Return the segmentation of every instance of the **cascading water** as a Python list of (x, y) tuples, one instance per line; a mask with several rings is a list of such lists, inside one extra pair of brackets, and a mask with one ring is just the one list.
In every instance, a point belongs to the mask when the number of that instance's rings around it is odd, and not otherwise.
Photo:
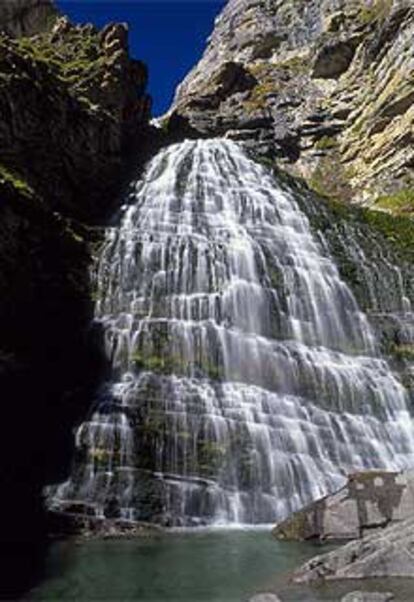
[(308, 219), (296, 203), (293, 193), (285, 192), (265, 169), (249, 159), (235, 143), (225, 140), (186, 141), (160, 152), (131, 193), (120, 226), (108, 231), (98, 270), (99, 298), (95, 315), (104, 325), (107, 353), (112, 363), (112, 381), (102, 388), (89, 420), (80, 426), (77, 436), (77, 454), (71, 478), (54, 492), (52, 504), (85, 503), (98, 515), (158, 521), (167, 524), (270, 523), (342, 483), (344, 473), (358, 469), (381, 468), (395, 469), (414, 465), (414, 429), (408, 412), (406, 391), (379, 354), (373, 331), (326, 250), (312, 234)]

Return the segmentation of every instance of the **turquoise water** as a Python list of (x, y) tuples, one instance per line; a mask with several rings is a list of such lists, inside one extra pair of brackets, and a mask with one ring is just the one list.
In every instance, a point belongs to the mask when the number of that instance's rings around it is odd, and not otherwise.
[[(156, 602), (247, 602), (252, 595), (261, 592), (274, 592), (279, 594), (283, 602), (313, 602), (338, 600), (349, 591), (362, 588), (360, 583), (349, 583), (315, 587), (294, 587), (289, 583), (288, 573), (302, 562), (323, 550), (315, 544), (279, 542), (275, 541), (268, 532), (246, 531), (209, 532), (169, 534), (158, 537), (126, 540), (99, 540), (76, 542), (59, 542), (52, 545), (47, 561), (45, 579), (24, 599), (63, 601), (67, 600), (86, 601), (90, 600)], [(405, 594), (400, 581), (398, 586), (403, 596), (398, 600), (414, 600), (414, 585), (408, 584)], [(390, 591), (390, 582), (383, 584), (376, 582), (374, 587), (364, 584), (364, 589)], [(323, 551), (330, 549), (324, 546)]]

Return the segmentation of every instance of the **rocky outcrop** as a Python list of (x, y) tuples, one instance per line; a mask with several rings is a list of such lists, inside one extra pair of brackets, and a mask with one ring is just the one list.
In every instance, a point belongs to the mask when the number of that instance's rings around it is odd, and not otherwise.
[[(296, 1), (229, 0), (217, 21), (204, 56), (179, 87), (169, 117), (175, 126), (178, 118), (199, 135), (225, 135), (244, 142), (258, 153), (281, 162), (294, 173), (301, 175), (318, 191), (343, 200), (372, 204), (382, 210), (411, 213), (414, 206), (412, 170), (414, 159), (413, 131), (414, 123), (413, 35), (414, 31), (414, 8), (410, 0), (305, 0)], [(228, 86), (223, 85), (223, 75), (229, 65), (243, 75), (244, 86), (234, 86), (230, 77)]]
[[(100, 240), (100, 226), (111, 212), (123, 181), (123, 167), (132, 148), (142, 150), (152, 131), (149, 126), (150, 100), (145, 91), (147, 72), (145, 65), (130, 58), (128, 51), (128, 34), (126, 25), (110, 25), (100, 32), (91, 26), (76, 27), (62, 17), (50, 29), (29, 37), (13, 37), (5, 33), (0, 34), (0, 385), (3, 400), (0, 434), (0, 540), (6, 548), (0, 590), (2, 596), (12, 599), (17, 589), (26, 587), (27, 570), (43, 556), (37, 549), (46, 527), (40, 494), (44, 485), (64, 478), (69, 465), (72, 446), (72, 428), (85, 412), (105, 365), (98, 350), (99, 333), (91, 327), (94, 301), (94, 288), (91, 273), (94, 252)], [(34, 556), (21, 560), (22, 543)]]
[(342, 598), (341, 597), (341, 602), (389, 602), (395, 599), (394, 593), (388, 592), (371, 592), (359, 591), (355, 591), (347, 594)]
[(52, 0), (6, 0), (0, 4), (0, 30), (14, 36), (32, 35), (48, 29), (57, 17), (57, 11)]
[(155, 537), (160, 535), (164, 532), (162, 528), (154, 524), (117, 519), (100, 518), (84, 514), (79, 514), (81, 508), (74, 508), (72, 513), (61, 513), (57, 512), (49, 513), (48, 518), (48, 527), (55, 537), (62, 537), (75, 536), (84, 539), (91, 539), (95, 538), (104, 539), (122, 539), (142, 537)]
[(389, 523), (400, 521), (412, 516), (414, 505), (414, 472), (398, 473), (375, 471), (369, 471), (354, 474), (349, 477), (346, 485), (337, 492), (318, 500), (277, 525), (273, 531), (274, 536), (280, 539), (293, 539), (304, 540), (308, 539), (331, 540), (359, 538), (371, 530), (386, 527)]
[(129, 58), (126, 25), (110, 25), (100, 33), (91, 26), (75, 27), (65, 18), (60, 18), (52, 30), (33, 37), (14, 39), (2, 34), (0, 38), (0, 114), (4, 116), (0, 123), (0, 154), (3, 165), (11, 170), (16, 169), (40, 195), (47, 197), (51, 209), (62, 211), (75, 218), (90, 221), (104, 216), (119, 189), (122, 176), (122, 163), (131, 144), (138, 144), (146, 137), (150, 112), (150, 98), (146, 95), (147, 69), (142, 63)]
[[(320, 580), (353, 579), (380, 577), (412, 577), (414, 573), (414, 559), (412, 555), (412, 549), (414, 545), (414, 473), (411, 471), (403, 473), (372, 471), (351, 475), (346, 486), (337, 492), (314, 503), (276, 526), (273, 534), (280, 539), (315, 539), (324, 540), (352, 539), (355, 540), (331, 552), (317, 556), (306, 563), (294, 573), (293, 580), (298, 583)], [(394, 594), (388, 593), (351, 592), (342, 600), (391, 600)]]
[(265, 594), (255, 594), (257, 595), (252, 597), (254, 598), (250, 598), (249, 602), (281, 602), (280, 598), (275, 594), (267, 593)]
[(331, 552), (313, 558), (295, 572), (293, 578), (295, 582), (308, 582), (322, 579), (326, 580), (345, 579), (356, 579), (380, 577), (403, 577), (412, 578), (414, 574), (414, 557), (412, 552), (414, 545), (414, 517), (392, 525), (382, 530), (377, 531), (361, 539), (349, 543)]

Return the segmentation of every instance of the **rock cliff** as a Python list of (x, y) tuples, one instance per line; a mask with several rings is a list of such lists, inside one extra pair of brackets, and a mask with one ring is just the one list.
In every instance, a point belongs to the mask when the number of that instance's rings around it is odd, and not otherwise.
[[(149, 126), (151, 100), (146, 93), (147, 67), (129, 56), (127, 27), (113, 24), (99, 32), (92, 26), (75, 27), (66, 18), (57, 18), (51, 3), (45, 0), (16, 0), (0, 7), (0, 333), (0, 388), (4, 397), (1, 433), (0, 482), (2, 489), (0, 531), (3, 541), (28, 540), (40, 523), (39, 493), (43, 484), (62, 477), (70, 448), (71, 428), (84, 409), (104, 365), (94, 343), (100, 332), (89, 334), (94, 297), (90, 268), (102, 225), (114, 207), (131, 149), (140, 159), (160, 134)], [(171, 136), (202, 136), (225, 135), (245, 142), (273, 164), (277, 160), (295, 174), (300, 174), (319, 192), (344, 200), (375, 203), (377, 207), (402, 213), (412, 212), (413, 123), (412, 64), (413, 6), (409, 0), (348, 0), (230, 0), (218, 21), (204, 57), (179, 89), (166, 126)], [(412, 384), (413, 345), (402, 324), (391, 312), (401, 312), (401, 290), (412, 291), (412, 224), (400, 216), (398, 223), (383, 214), (342, 213), (343, 207), (318, 205), (318, 213), (309, 202), (304, 210), (337, 262), (344, 280), (351, 284), (364, 310), (378, 321), (385, 355), (392, 355), (397, 367)], [(351, 237), (356, 237), (365, 251), (363, 260), (349, 257)], [(378, 256), (384, 267), (384, 277), (377, 271)], [(396, 272), (394, 259), (402, 269)], [(364, 265), (359, 273), (354, 265)]]
[(318, 500), (307, 507), (295, 513), (276, 526), (273, 532), (274, 536), (283, 540), (295, 540), (318, 539), (322, 541), (345, 539), (356, 539), (373, 530), (383, 528), (391, 523), (397, 523), (412, 516), (414, 505), (414, 473), (409, 471), (405, 473), (396, 473), (380, 471), (367, 471), (350, 475), (347, 484), (337, 492)]
[(318, 191), (343, 200), (371, 204), (378, 208), (400, 212), (412, 212), (414, 203), (413, 179), (414, 149), (414, 78), (413, 63), (414, 7), (410, 0), (229, 0), (216, 24), (204, 55), (179, 88), (168, 118), (171, 131), (181, 128), (194, 135), (225, 135), (245, 142), (257, 151), (281, 162), (294, 173), (302, 175)]
[[(2, 492), (0, 508), (0, 540), (8, 544), (0, 591), (10, 597), (14, 592), (7, 586), (25, 588), (25, 569), (21, 546), (11, 546), (16, 542), (26, 542), (24, 551), (31, 550), (29, 542), (38, 542), (43, 528), (41, 493), (43, 485), (64, 477), (72, 442), (72, 426), (88, 405), (88, 400), (104, 367), (95, 343), (98, 333), (91, 332), (94, 288), (91, 273), (94, 250), (100, 239), (100, 226), (112, 211), (124, 177), (124, 169), (132, 148), (139, 157), (152, 133), (149, 123), (151, 101), (146, 92), (147, 71), (145, 65), (129, 56), (127, 26), (112, 24), (100, 31), (89, 25), (76, 27), (65, 18), (54, 19), (51, 27), (30, 36), (9, 35), (30, 31), (28, 21), (21, 22), (13, 28), (4, 27), (0, 37), (0, 386), (3, 398), (1, 427), (0, 484)], [(31, 14), (32, 2), (21, 2), (18, 6)], [(0, 15), (4, 19), (15, 5), (11, 4)], [(36, 551), (26, 564), (34, 563), (40, 556)]]
[(57, 17), (57, 11), (52, 0), (6, 0), (0, 4), (0, 29), (14, 36), (31, 35), (48, 29)]
[(320, 580), (350, 579), (403, 577), (412, 578), (414, 571), (414, 559), (412, 553), (414, 542), (414, 518), (411, 517), (402, 522), (373, 533), (362, 539), (351, 542), (332, 552), (317, 556), (309, 561), (295, 572), (293, 580), (299, 583)]
[(12, 38), (4, 34), (0, 37), (0, 113), (5, 117), (1, 120), (0, 135), (0, 153), (2, 164), (9, 169), (17, 169), (33, 188), (47, 198), (51, 209), (61, 210), (78, 219), (93, 220), (103, 216), (119, 190), (122, 176), (122, 165), (129, 146), (138, 143), (145, 135), (150, 113), (150, 98), (145, 94), (147, 71), (144, 64), (130, 58), (128, 54), (127, 29), (126, 25), (111, 25), (99, 32), (92, 26), (75, 27), (64, 17), (56, 21), (52, 30), (30, 37)]

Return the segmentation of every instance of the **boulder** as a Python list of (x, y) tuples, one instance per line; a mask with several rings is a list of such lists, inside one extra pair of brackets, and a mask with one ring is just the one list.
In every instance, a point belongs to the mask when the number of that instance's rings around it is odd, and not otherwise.
[(414, 577), (414, 518), (409, 518), (404, 521), (391, 525), (386, 528), (367, 535), (361, 539), (349, 543), (331, 552), (317, 556), (307, 562), (294, 573), (293, 581), (297, 583), (309, 582), (317, 580), (378, 578), (400, 577), (409, 578)]
[(281, 602), (281, 601), (279, 597), (272, 593), (263, 593), (255, 595), (251, 598), (250, 598), (249, 602)]
[(395, 598), (394, 594), (390, 592), (373, 592), (355, 591), (347, 594), (341, 599), (341, 602), (388, 602), (394, 600)]
[(347, 484), (338, 491), (314, 502), (275, 526), (273, 533), (278, 539), (302, 540), (313, 539), (326, 540), (353, 539), (361, 537), (368, 530), (384, 527), (390, 523), (400, 521), (411, 516), (414, 505), (414, 471), (409, 471), (401, 473), (378, 471), (365, 471), (350, 475)]

